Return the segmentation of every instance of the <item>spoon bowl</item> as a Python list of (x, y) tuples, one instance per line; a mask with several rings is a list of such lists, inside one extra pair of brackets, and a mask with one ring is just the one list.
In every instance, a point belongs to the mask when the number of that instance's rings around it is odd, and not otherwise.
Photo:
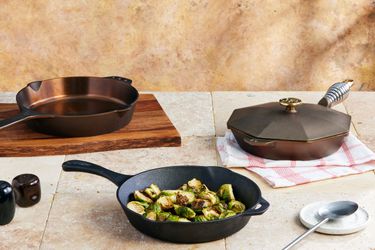
[(358, 210), (358, 204), (354, 202), (350, 201), (335, 201), (337, 202), (332, 202), (325, 205), (321, 207), (318, 211), (319, 216), (323, 219), (327, 218), (331, 220), (333, 219), (337, 219), (342, 217), (347, 216), (352, 214)]

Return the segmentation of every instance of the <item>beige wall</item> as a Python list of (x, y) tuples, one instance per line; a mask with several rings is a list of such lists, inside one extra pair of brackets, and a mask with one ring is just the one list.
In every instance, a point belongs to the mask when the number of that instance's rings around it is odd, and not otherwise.
[(375, 3), (371, 0), (308, 0), (302, 1), (282, 0), (209, 0), (122, 0), (114, 1), (40, 0), (28, 1), (14, 0), (2, 1), (0, 3), (0, 91), (16, 91), (30, 81), (71, 75), (121, 75), (133, 78), (135, 86), (143, 90), (313, 90), (325, 89), (331, 83), (347, 78), (353, 78), (358, 82), (355, 89), (375, 90)]

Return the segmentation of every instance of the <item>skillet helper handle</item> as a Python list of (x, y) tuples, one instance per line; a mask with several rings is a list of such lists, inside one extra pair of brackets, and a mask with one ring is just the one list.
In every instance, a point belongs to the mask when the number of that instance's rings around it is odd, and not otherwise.
[(268, 201), (267, 201), (262, 197), (260, 197), (260, 199), (259, 203), (260, 207), (253, 209), (248, 210), (243, 213), (243, 215), (250, 216), (256, 215), (260, 215), (267, 211), (270, 205)]
[(17, 114), (11, 117), (0, 120), (0, 130), (2, 129), (13, 125), (24, 121), (39, 118), (46, 118), (50, 116), (48, 116), (42, 115), (38, 113), (28, 110)]
[(354, 83), (354, 81), (352, 80), (347, 79), (347, 80), (333, 84), (328, 90), (324, 96), (319, 102), (318, 104), (329, 108), (342, 102), (347, 98), (349, 93), (350, 89)]
[(116, 76), (108, 76), (103, 78), (107, 78), (121, 81), (125, 83), (130, 84), (132, 83), (132, 80), (124, 77)]
[(82, 172), (89, 173), (101, 176), (106, 178), (118, 186), (119, 186), (132, 176), (126, 175), (124, 175), (110, 170), (90, 162), (83, 161), (77, 160), (71, 160), (63, 163), (62, 166), (63, 170), (69, 172), (71, 171), (76, 172)]

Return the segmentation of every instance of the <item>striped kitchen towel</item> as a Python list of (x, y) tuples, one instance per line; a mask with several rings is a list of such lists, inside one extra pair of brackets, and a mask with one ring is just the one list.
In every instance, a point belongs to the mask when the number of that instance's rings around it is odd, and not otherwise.
[(349, 134), (344, 140), (343, 144), (338, 151), (326, 157), (316, 160), (302, 161), (280, 160), (271, 160), (258, 157), (250, 154), (242, 150), (237, 143), (232, 133), (233, 132), (227, 131), (224, 137), (217, 138), (217, 147), (222, 161), (225, 166), (232, 167), (244, 167), (250, 171), (255, 172), (267, 181), (273, 188), (286, 187), (298, 185), (326, 179), (330, 179), (348, 175), (357, 174), (375, 169), (375, 153), (371, 150), (352, 134)]

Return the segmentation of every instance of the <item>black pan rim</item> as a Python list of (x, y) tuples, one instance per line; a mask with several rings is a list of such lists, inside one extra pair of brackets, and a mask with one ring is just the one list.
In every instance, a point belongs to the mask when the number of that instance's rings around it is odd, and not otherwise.
[[(245, 212), (250, 210), (257, 206), (262, 198), (262, 194), (260, 189), (258, 185), (252, 180), (244, 176), (224, 167), (216, 166), (189, 165), (178, 165), (172, 166), (163, 167), (147, 170), (131, 176), (118, 187), (116, 193), (116, 197), (124, 211), (128, 212), (140, 218), (144, 221), (149, 223), (158, 224), (174, 224), (178, 223), (184, 225), (190, 225), (194, 224), (198, 225), (211, 223), (211, 224), (223, 222), (229, 220), (233, 220), (233, 219), (245, 216), (251, 217), (251, 215), (246, 215)], [(154, 221), (150, 220), (135, 212), (127, 208), (125, 204), (122, 203), (119, 197), (119, 191), (122, 185), (123, 185), (130, 179), (134, 177), (151, 171), (169, 168), (189, 168), (187, 167), (198, 168), (210, 168), (221, 169), (230, 173), (251, 182), (259, 194), (259, 196), (254, 206), (248, 208), (243, 212), (234, 216), (227, 218), (222, 219), (203, 222), (184, 222), (186, 223), (171, 221)]]

